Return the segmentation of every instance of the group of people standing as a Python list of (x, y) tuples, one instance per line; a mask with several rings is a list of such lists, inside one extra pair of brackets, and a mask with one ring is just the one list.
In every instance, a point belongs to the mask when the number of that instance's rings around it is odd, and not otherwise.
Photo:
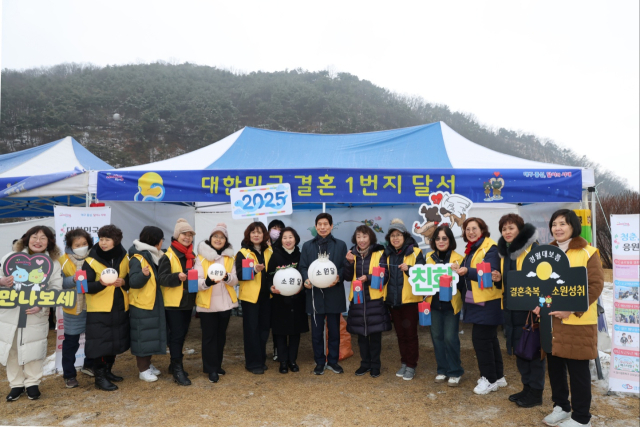
[[(141, 381), (156, 381), (161, 371), (151, 364), (152, 356), (166, 354), (167, 345), (172, 359), (168, 370), (179, 385), (192, 384), (182, 362), (183, 348), (195, 306), (201, 324), (203, 370), (214, 384), (225, 373), (222, 362), (231, 310), (242, 305), (245, 369), (256, 375), (268, 370), (266, 343), (271, 331), (281, 373), (298, 372), (297, 359), (301, 333), (311, 331), (316, 376), (330, 370), (339, 374), (340, 320), (348, 305), (347, 330), (357, 336), (361, 360), (355, 375), (381, 376), (382, 333), (395, 328), (400, 354), (400, 368), (395, 375), (409, 381), (415, 377), (419, 357), (418, 304), (425, 299), (431, 303), (431, 335), (437, 366), (434, 382), (457, 387), (464, 373), (460, 357), (459, 320), (472, 324), (472, 342), (481, 375), (473, 391), (482, 396), (507, 385), (497, 327), (503, 325), (509, 355), (517, 348), (527, 318), (539, 314), (539, 307), (526, 311), (506, 310), (508, 271), (520, 270), (527, 255), (537, 244), (537, 230), (514, 213), (501, 217), (499, 242), (492, 240), (486, 223), (480, 218), (467, 218), (463, 224), (464, 254), (458, 252), (452, 230), (446, 225), (437, 226), (425, 255), (400, 219), (393, 219), (383, 245), (378, 243), (375, 232), (365, 224), (355, 228), (350, 247), (332, 235), (333, 218), (324, 212), (315, 219), (316, 236), (299, 247), (300, 239), (297, 231), (277, 220), (266, 226), (260, 222), (252, 222), (245, 231), (239, 252), (233, 250), (225, 224), (218, 224), (194, 252), (194, 229), (182, 218), (176, 223), (169, 247), (163, 252), (164, 235), (160, 227), (146, 226), (127, 251), (122, 245), (122, 233), (114, 224), (100, 228), (96, 245), (84, 230), (71, 230), (65, 237), (65, 254), (59, 255), (52, 232), (45, 226), (32, 227), (16, 245), (14, 251), (46, 254), (56, 261), (49, 289), (75, 288), (75, 272), (80, 269), (87, 271), (88, 293), (78, 295), (76, 308), (64, 310), (63, 374), (67, 388), (77, 387), (75, 357), (81, 332), (86, 334), (85, 364), (80, 371), (94, 375), (97, 388), (111, 392), (123, 378), (112, 372), (116, 356), (130, 349), (136, 359)], [(598, 357), (596, 301), (605, 283), (598, 252), (580, 237), (580, 221), (572, 210), (558, 210), (548, 223), (555, 245), (566, 253), (572, 266), (587, 267), (590, 310), (580, 313), (553, 311), (553, 352), (531, 360), (516, 356), (516, 362), (523, 389), (508, 398), (523, 408), (541, 405), (547, 370), (555, 409), (543, 422), (564, 427), (590, 425), (590, 381), (589, 360)], [(17, 400), (25, 391), (30, 399), (37, 399), (46, 349), (47, 309), (27, 309), (27, 326), (17, 333), (18, 309), (0, 310), (0, 362), (6, 366), (11, 389), (7, 401)], [(460, 278), (451, 301), (441, 301), (438, 294), (426, 298), (412, 294), (408, 269), (417, 264), (449, 264)], [(327, 254), (338, 270), (334, 281), (327, 289), (314, 287), (307, 271), (320, 254)], [(281, 268), (297, 268), (305, 286), (298, 294), (283, 297), (273, 284), (273, 276)], [(481, 262), (490, 263), (493, 286), (480, 290), (477, 266)], [(361, 281), (364, 299), (356, 302), (352, 291), (346, 295), (344, 282)], [(371, 287), (373, 268), (385, 268), (383, 289)], [(118, 271), (118, 279), (109, 285), (101, 280), (101, 272), (108, 267)], [(206, 273), (212, 264), (222, 265), (225, 277), (213, 281)], [(188, 271), (197, 271), (198, 292), (188, 292)], [(13, 276), (0, 276), (0, 287), (13, 287)], [(243, 260), (252, 259), (249, 275)], [(571, 377), (569, 394), (567, 371)]]

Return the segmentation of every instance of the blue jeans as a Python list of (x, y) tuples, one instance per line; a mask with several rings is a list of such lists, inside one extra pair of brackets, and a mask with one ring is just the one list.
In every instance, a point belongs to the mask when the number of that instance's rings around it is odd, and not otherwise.
[(437, 365), (437, 374), (444, 375), (451, 377), (460, 377), (464, 372), (461, 363), (460, 354), (459, 325), (460, 313), (454, 314), (453, 310), (433, 310), (431, 314), (432, 318), (431, 334)]
[[(80, 344), (79, 345), (80, 334), (75, 335), (71, 335), (64, 333), (65, 338), (62, 345), (62, 356), (63, 378), (65, 379), (76, 378), (76, 372), (75, 365), (76, 357), (76, 352), (78, 351)], [(89, 358), (85, 357), (83, 366), (91, 369), (93, 366), (93, 360)]]

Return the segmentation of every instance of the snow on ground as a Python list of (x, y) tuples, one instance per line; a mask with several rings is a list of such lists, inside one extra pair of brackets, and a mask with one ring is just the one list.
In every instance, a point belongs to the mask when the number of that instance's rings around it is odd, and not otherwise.
[(55, 352), (48, 356), (47, 356), (44, 362), (43, 367), (43, 375), (45, 376), (57, 374), (55, 364), (56, 354)]

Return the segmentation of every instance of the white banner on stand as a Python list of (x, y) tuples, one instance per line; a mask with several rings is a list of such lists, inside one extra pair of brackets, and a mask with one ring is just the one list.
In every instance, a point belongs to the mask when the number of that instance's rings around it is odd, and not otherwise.
[(79, 228), (83, 229), (89, 233), (94, 240), (94, 243), (98, 241), (97, 233), (100, 228), (105, 225), (111, 224), (111, 207), (97, 207), (93, 208), (81, 207), (54, 206), (54, 210), (56, 243), (63, 253), (65, 248), (64, 237), (68, 231)]
[(613, 332), (612, 357), (609, 378), (609, 388), (613, 391), (639, 393), (640, 369), (640, 330), (639, 308), (640, 228), (640, 215), (611, 215), (612, 254), (614, 287), (613, 318)]
[[(83, 229), (89, 233), (93, 238), (94, 242), (98, 241), (98, 231), (102, 226), (111, 224), (111, 207), (75, 207), (55, 206), (54, 209), (56, 243), (64, 254), (65, 246), (64, 237), (68, 231), (79, 228)], [(64, 331), (63, 312), (61, 307), (57, 307), (56, 312), (56, 357), (55, 364), (57, 372), (62, 372), (62, 344), (64, 340)], [(76, 354), (75, 367), (82, 366), (84, 362), (84, 346), (85, 338), (83, 333), (80, 337), (80, 346)], [(92, 242), (89, 242), (91, 247)]]

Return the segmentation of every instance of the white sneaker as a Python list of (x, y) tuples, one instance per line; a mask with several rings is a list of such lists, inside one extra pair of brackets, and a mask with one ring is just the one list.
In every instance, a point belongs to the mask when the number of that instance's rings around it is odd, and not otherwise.
[(434, 382), (437, 383), (441, 383), (445, 382), (446, 378), (447, 378), (446, 375), (438, 374), (435, 378)]
[(475, 394), (481, 395), (485, 395), (491, 392), (494, 392), (498, 390), (498, 384), (497, 382), (492, 384), (484, 377), (482, 377), (479, 381), (477, 386), (473, 390)]
[(497, 386), (503, 388), (501, 387), (506, 387), (508, 385), (506, 380), (505, 377), (503, 377), (499, 379), (496, 381)]
[(448, 380), (448, 386), (451, 387), (457, 387), (459, 384), (461, 377), (450, 377)]
[(406, 370), (407, 366), (406, 364), (402, 364), (400, 369), (397, 371), (396, 376), (399, 377), (403, 377)]
[(144, 381), (149, 382), (154, 382), (158, 380), (158, 377), (152, 373), (151, 368), (147, 370), (139, 373), (139, 378)]
[(149, 369), (150, 370), (152, 374), (157, 376), (161, 374), (161, 371), (158, 369), (152, 364), (150, 364)]
[(561, 422), (565, 420), (570, 419), (571, 415), (571, 412), (566, 412), (559, 406), (555, 406), (552, 413), (545, 417), (543, 420), (544, 423), (549, 426), (558, 426)]
[(591, 427), (591, 423), (589, 422), (586, 424), (582, 424), (576, 421), (571, 418), (568, 419), (563, 421), (558, 424), (558, 427)]

